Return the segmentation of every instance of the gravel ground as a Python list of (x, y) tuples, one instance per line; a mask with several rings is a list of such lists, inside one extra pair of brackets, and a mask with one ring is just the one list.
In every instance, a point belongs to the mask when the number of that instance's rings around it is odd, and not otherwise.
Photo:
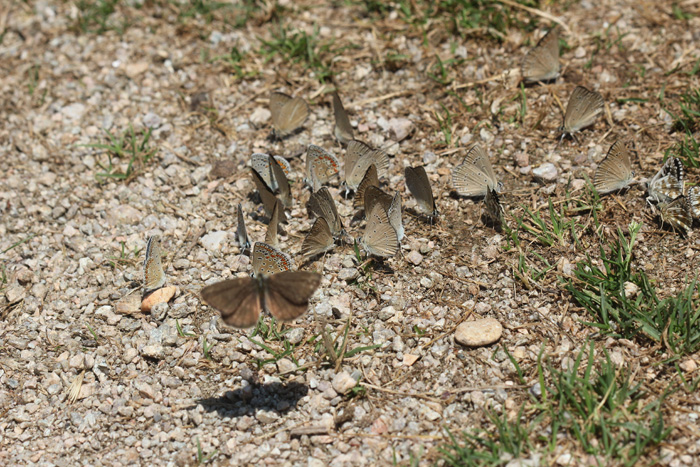
[[(667, 97), (699, 85), (694, 73), (663, 74), (674, 68), (690, 71), (697, 60), (697, 19), (675, 20), (670, 6), (606, 1), (594, 5), (585, 1), (550, 11), (566, 24), (565, 72), (556, 84), (519, 89), (517, 72), (525, 50), (550, 25), (545, 19), (517, 9), (519, 17), (540, 19), (533, 32), (512, 28), (500, 43), (483, 31), (461, 37), (427, 24), (425, 36), (408, 27), (394, 7), (371, 22), (357, 5), (269, 4), (238, 29), (220, 13), (188, 17), (179, 3), (120, 4), (109, 21), (131, 20), (123, 31), (85, 32), (76, 25), (83, 9), (75, 2), (29, 1), (0, 6), (2, 97), (0, 136), (0, 260), (5, 279), (0, 300), (0, 463), (6, 465), (193, 465), (204, 460), (213, 464), (364, 465), (436, 461), (447, 432), (490, 426), (483, 409), (515, 415), (538, 380), (534, 367), (542, 350), (554, 365), (565, 365), (590, 337), (620, 365), (647, 358), (640, 380), (655, 380), (649, 349), (632, 342), (598, 336), (560, 283), (596, 244), (535, 246), (553, 268), (529, 288), (517, 276), (518, 250), (508, 248), (506, 234), (482, 225), (478, 201), (461, 199), (451, 192), (450, 172), (464, 154), (456, 149), (478, 141), (489, 148), (496, 171), (507, 188), (503, 198), (510, 223), (514, 212), (580, 193), (612, 141), (622, 138), (633, 140), (639, 153), (634, 169), (650, 177), (675, 138), (657, 97), (663, 83)], [(403, 195), (406, 232), (400, 255), (363, 270), (350, 246), (338, 246), (325, 257), (303, 265), (298, 253), (312, 221), (306, 213), (302, 150), (312, 142), (342, 157), (344, 150), (334, 142), (328, 84), (319, 84), (318, 70), (280, 55), (261, 54), (261, 41), (274, 37), (273, 19), (283, 14), (288, 27), (303, 30), (341, 50), (331, 65), (358, 137), (393, 156), (385, 185)], [(307, 315), (284, 326), (283, 336), (264, 326), (257, 332), (227, 328), (198, 295), (203, 285), (252, 271), (248, 256), (241, 255), (235, 239), (237, 204), (242, 202), (251, 240), (263, 241), (267, 225), (246, 167), (253, 152), (283, 155), (292, 162), (295, 204), (279, 244), (303, 268), (324, 273)], [(641, 188), (633, 186), (627, 194), (605, 201), (604, 222), (611, 233), (633, 220), (645, 222), (635, 265), (654, 272), (662, 256), (665, 274), (655, 276), (669, 295), (683, 287), (686, 272), (697, 270), (697, 233), (686, 239), (661, 231), (645, 209)], [(175, 298), (147, 314), (119, 306), (131, 292), (138, 297), (145, 241), (153, 234), (162, 235), (168, 284), (178, 288)], [(600, 90), (607, 103), (607, 114), (575, 141), (555, 142), (563, 105), (577, 83)], [(682, 409), (668, 414), (667, 426), (689, 426), (666, 442), (662, 463), (679, 467), (698, 461), (698, 397), (686, 394)], [(125, 180), (99, 176), (108, 162), (106, 131), (118, 137), (133, 129), (139, 142), (148, 129), (153, 157)], [(282, 141), (271, 141), (267, 96), (274, 88), (305, 97), (312, 109), (303, 131)], [(425, 164), (442, 216), (434, 226), (413, 214), (415, 204), (403, 181), (404, 166)], [(499, 344), (470, 348), (454, 343), (454, 329), (463, 321), (492, 317), (504, 328)], [(364, 224), (335, 181), (330, 188), (352, 237), (361, 236)], [(533, 464), (585, 465), (588, 457), (564, 444), (544, 459), (530, 458)], [(328, 360), (320, 336), (324, 327), (350, 354), (334, 363)], [(442, 88), (433, 79), (438, 57), (463, 59), (448, 69), (452, 82)], [(504, 348), (528, 371), (523, 386)], [(445, 128), (442, 102), (449, 100), (455, 112)], [(113, 158), (114, 172), (126, 171), (129, 157)], [(520, 121), (521, 93), (527, 93), (527, 115)], [(681, 360), (692, 375), (698, 354)], [(241, 62), (223, 60), (233, 48), (243, 55)]]

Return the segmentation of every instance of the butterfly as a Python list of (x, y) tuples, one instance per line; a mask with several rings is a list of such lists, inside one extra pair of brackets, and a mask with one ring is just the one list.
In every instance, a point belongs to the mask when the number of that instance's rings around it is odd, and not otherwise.
[(404, 236), (404, 229), (402, 221), (402, 212), (401, 197), (399, 192), (396, 192), (393, 197), (390, 205), (387, 211), (388, 218), (391, 225), (396, 231), (398, 243), (399, 241), (400, 243)]
[(379, 182), (376, 165), (372, 163), (368, 168), (356, 190), (353, 201), (353, 208), (363, 208), (365, 201), (365, 196), (366, 190), (370, 187), (379, 187)]
[(285, 207), (291, 207), (293, 203), (290, 184), (288, 179), (284, 171), (280, 165), (275, 162), (272, 156), (269, 156), (272, 174), (277, 183), (277, 194)]
[(662, 202), (657, 205), (661, 222), (670, 225), (673, 229), (682, 234), (688, 235), (692, 224), (692, 217), (691, 208), (686, 197), (682, 195), (671, 201), (665, 202), (667, 201)]
[(237, 234), (237, 238), (241, 252), (242, 253), (247, 250), (250, 250), (251, 244), (248, 236), (244, 218), (241, 205), (239, 202), (238, 207), (238, 217)]
[(599, 165), (596, 170), (594, 177), (594, 186), (599, 194), (606, 194), (624, 188), (629, 185), (633, 178), (634, 173), (631, 169), (630, 153), (628, 149), (622, 141), (616, 141), (610, 148), (605, 158)]
[(324, 217), (318, 217), (315, 221), (310, 231), (305, 238), (302, 245), (301, 252), (302, 256), (306, 258), (318, 255), (326, 252), (333, 248), (334, 244), (334, 238), (327, 221)]
[(364, 204), (363, 204), (365, 216), (367, 217), (376, 204), (381, 204), (387, 212), (393, 200), (392, 196), (376, 186), (370, 186), (365, 190), (364, 197)]
[[(270, 157), (268, 154), (260, 153), (254, 153), (251, 157), (251, 165), (272, 190), (275, 191), (279, 189), (277, 178), (274, 175)], [(284, 158), (280, 156), (274, 156), (273, 159), (282, 169), (287, 180), (290, 177), (292, 172), (290, 163)]]
[(559, 76), (560, 67), (559, 62), (559, 39), (558, 28), (555, 26), (546, 33), (541, 39), (536, 46), (527, 53), (523, 61), (521, 70), (523, 79), (526, 83), (532, 83), (540, 81), (549, 81), (555, 79)]
[(144, 295), (145, 295), (164, 286), (166, 281), (166, 277), (162, 265), (162, 252), (159, 235), (150, 236), (147, 242), (146, 253), (144, 264)]
[(437, 217), (438, 213), (432, 191), (429, 179), (423, 166), (412, 167), (408, 166), (405, 169), (406, 185), (411, 193), (416, 199), (418, 212), (432, 218)]
[(278, 247), (278, 231), (280, 220), (280, 214), (285, 211), (281, 201), (277, 200), (274, 207), (269, 220), (268, 226), (265, 237), (265, 243), (266, 243), (276, 248)]
[(300, 97), (293, 97), (281, 92), (272, 92), (270, 96), (270, 109), (272, 120), (274, 134), (280, 138), (284, 137), (292, 133), (303, 125), (309, 114), (309, 108), (306, 102)]
[(469, 197), (481, 197), (486, 195), (488, 188), (492, 188), (499, 193), (503, 190), (503, 184), (497, 179), (490, 162), (488, 154), (480, 145), (475, 144), (468, 152), (463, 162), (452, 170), (452, 176), (453, 184), (458, 194)]
[(323, 187), (318, 191), (311, 194), (307, 207), (311, 214), (317, 217), (323, 217), (326, 221), (333, 235), (336, 236), (342, 235), (344, 231), (342, 221), (339, 215), (334, 201), (327, 187)]
[(385, 152), (379, 149), (374, 149), (359, 140), (353, 140), (348, 143), (346, 151), (345, 166), (345, 172), (346, 184), (350, 189), (355, 190), (361, 181), (370, 165), (375, 164), (377, 171), (379, 177), (389, 168), (389, 157)]
[(365, 217), (369, 215), (377, 204), (381, 205), (387, 213), (389, 222), (396, 232), (399, 243), (404, 238), (404, 228), (402, 222), (402, 211), (400, 194), (397, 191), (393, 197), (388, 194), (376, 186), (373, 185), (368, 187), (365, 193), (363, 206), (364, 206)]
[(568, 134), (574, 136), (575, 133), (593, 124), (599, 114), (603, 112), (604, 108), (604, 101), (601, 95), (597, 92), (589, 90), (581, 86), (577, 86), (574, 90), (569, 100), (565, 114), (563, 124), (559, 129), (563, 137)]
[(305, 183), (312, 188), (314, 192), (319, 190), (322, 185), (329, 182), (332, 177), (338, 174), (339, 170), (339, 163), (337, 158), (333, 154), (318, 146), (308, 145), (306, 155), (306, 174)]
[(335, 120), (334, 134), (337, 140), (342, 144), (346, 144), (353, 140), (353, 135), (354, 133), (349, 118), (337, 92), (333, 92), (332, 97), (332, 104)]
[(256, 276), (261, 274), (268, 275), (290, 270), (293, 265), (293, 261), (289, 255), (274, 247), (268, 244), (260, 242), (256, 242), (253, 249), (252, 261), (253, 271)]
[(310, 299), (320, 284), (321, 276), (315, 273), (304, 271), (285, 271), (268, 275), (260, 274), (253, 277), (234, 278), (215, 283), (202, 289), (201, 296), (204, 302), (220, 312), (225, 323), (238, 328), (248, 328), (254, 326), (258, 321), (261, 313), (264, 309), (279, 321), (289, 321), (297, 318), (306, 312)]
[(688, 202), (691, 210), (692, 216), (695, 218), (700, 218), (700, 187), (696, 186), (689, 188), (687, 195)]
[(386, 210), (381, 203), (376, 203), (368, 216), (365, 231), (360, 241), (365, 251), (372, 255), (380, 257), (390, 257), (395, 255), (399, 248), (399, 243), (397, 233), (391, 224)]
[(647, 202), (667, 202), (675, 199), (684, 194), (684, 187), (685, 175), (683, 165), (681, 160), (675, 157), (669, 157), (659, 171), (658, 171), (647, 185)]
[(500, 202), (498, 194), (493, 188), (488, 188), (484, 201), (484, 208), (483, 217), (487, 224), (499, 229), (501, 228), (503, 220), (503, 208)]
[(272, 211), (277, 201), (277, 198), (272, 190), (265, 182), (259, 174), (253, 169), (251, 169), (251, 173), (253, 177), (254, 182), (258, 191), (265, 211), (265, 215), (269, 217), (272, 215)]

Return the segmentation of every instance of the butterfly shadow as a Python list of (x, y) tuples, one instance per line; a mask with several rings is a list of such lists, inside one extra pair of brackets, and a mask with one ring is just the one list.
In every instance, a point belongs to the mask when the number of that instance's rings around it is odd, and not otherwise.
[(411, 207), (406, 207), (408, 208), (404, 208), (404, 212), (408, 213), (415, 221), (432, 226), (439, 223), (439, 212), (437, 216), (432, 216), (424, 214)]
[(254, 416), (259, 410), (273, 411), (279, 414), (283, 414), (296, 408), (297, 403), (308, 394), (309, 386), (295, 381), (286, 383), (278, 382), (266, 383), (252, 382), (247, 386), (227, 391), (221, 396), (199, 399), (195, 402), (200, 405), (208, 412), (216, 412), (223, 417), (240, 417), (245, 415)]

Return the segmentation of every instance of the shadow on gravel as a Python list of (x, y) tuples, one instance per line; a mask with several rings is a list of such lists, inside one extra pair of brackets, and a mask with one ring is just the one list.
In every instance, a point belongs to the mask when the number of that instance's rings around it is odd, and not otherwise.
[(272, 411), (283, 413), (295, 408), (298, 401), (308, 394), (308, 386), (297, 382), (282, 383), (277, 382), (268, 384), (260, 383), (252, 383), (247, 386), (230, 391), (226, 391), (222, 396), (196, 400), (198, 404), (203, 406), (207, 412), (215, 411), (222, 416), (234, 416), (253, 415), (259, 410)]

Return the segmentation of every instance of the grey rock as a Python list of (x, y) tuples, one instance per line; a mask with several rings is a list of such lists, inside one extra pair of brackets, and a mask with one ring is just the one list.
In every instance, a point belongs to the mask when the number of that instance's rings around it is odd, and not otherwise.
[(457, 328), (455, 332), (455, 340), (460, 344), (471, 347), (478, 347), (492, 344), (500, 339), (503, 332), (503, 327), (496, 319), (490, 318), (486, 318), (476, 320), (463, 322)]

